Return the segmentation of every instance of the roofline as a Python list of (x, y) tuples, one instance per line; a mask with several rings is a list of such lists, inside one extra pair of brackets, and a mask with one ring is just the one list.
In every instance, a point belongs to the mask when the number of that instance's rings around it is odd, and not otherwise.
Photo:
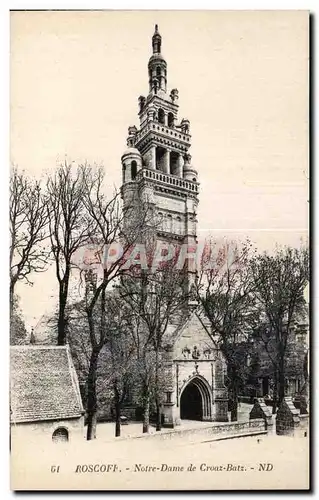
[(42, 345), (37, 345), (27, 344), (23, 344), (25, 345), (20, 345), (10, 346), (10, 350), (16, 350), (29, 349), (27, 350), (33, 349), (37, 350), (40, 349), (44, 349), (48, 350), (53, 349), (68, 349), (68, 345), (67, 344), (62, 346)]
[(58, 422), (66, 420), (77, 419), (82, 417), (85, 413), (84, 410), (83, 412), (76, 414), (76, 415), (60, 417), (56, 418), (56, 417), (40, 419), (42, 418), (40, 418), (34, 419), (36, 418), (30, 419), (25, 420), (23, 419), (10, 419), (10, 424), (21, 424), (25, 423), (44, 422), (54, 422), (54, 421)]
[(191, 312), (189, 316), (185, 318), (181, 325), (177, 327), (175, 331), (172, 335), (173, 339), (173, 341), (168, 342), (168, 341), (163, 345), (168, 347), (173, 346), (178, 341), (185, 329), (190, 320), (196, 315), (201, 323), (201, 319), (199, 316), (201, 312), (204, 312), (202, 307), (199, 303)]
[(84, 414), (85, 412), (82, 399), (80, 388), (79, 381), (73, 361), (69, 345), (66, 345), (67, 357), (68, 359), (69, 371), (73, 388), (76, 394), (81, 413)]

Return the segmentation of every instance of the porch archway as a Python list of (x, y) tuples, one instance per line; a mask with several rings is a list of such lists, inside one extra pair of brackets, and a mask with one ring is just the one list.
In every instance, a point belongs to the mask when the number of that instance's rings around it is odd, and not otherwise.
[(212, 418), (212, 394), (211, 389), (207, 381), (203, 377), (195, 376), (188, 382), (182, 391), (180, 398), (180, 419), (210, 421)]

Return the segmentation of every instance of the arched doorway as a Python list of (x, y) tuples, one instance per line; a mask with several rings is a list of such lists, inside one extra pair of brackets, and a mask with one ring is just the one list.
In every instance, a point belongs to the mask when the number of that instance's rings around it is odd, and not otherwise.
[(202, 398), (200, 392), (198, 388), (194, 383), (189, 383), (186, 387), (183, 392), (181, 398), (181, 419), (196, 420), (202, 420)]
[(208, 421), (211, 420), (211, 391), (209, 385), (203, 378), (195, 377), (188, 383), (182, 392), (180, 400), (180, 418), (190, 420), (204, 420)]

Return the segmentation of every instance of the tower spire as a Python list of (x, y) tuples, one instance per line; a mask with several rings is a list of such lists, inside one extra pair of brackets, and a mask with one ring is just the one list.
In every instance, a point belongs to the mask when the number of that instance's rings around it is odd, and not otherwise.
[(159, 25), (155, 24), (155, 29), (154, 33), (152, 37), (152, 45), (153, 53), (149, 60), (148, 66), (149, 78), (149, 88), (150, 92), (158, 93), (158, 91), (162, 91), (166, 93), (167, 81), (167, 65), (165, 60), (161, 52), (161, 44), (162, 38), (158, 30), (158, 26)]
[(161, 41), (162, 39), (160, 34), (159, 33), (157, 24), (155, 24), (155, 28), (154, 35), (153, 34), (152, 40), (153, 54), (159, 54), (161, 51)]

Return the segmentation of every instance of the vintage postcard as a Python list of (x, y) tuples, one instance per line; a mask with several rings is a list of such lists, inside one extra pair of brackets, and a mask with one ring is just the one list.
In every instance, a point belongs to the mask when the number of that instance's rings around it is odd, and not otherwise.
[(309, 181), (309, 11), (45, 11), (11, 11), (10, 91), (11, 95), (10, 242), (10, 431), (11, 489), (17, 490), (309, 490), (310, 367), (309, 362), (309, 244), (308, 237)]

